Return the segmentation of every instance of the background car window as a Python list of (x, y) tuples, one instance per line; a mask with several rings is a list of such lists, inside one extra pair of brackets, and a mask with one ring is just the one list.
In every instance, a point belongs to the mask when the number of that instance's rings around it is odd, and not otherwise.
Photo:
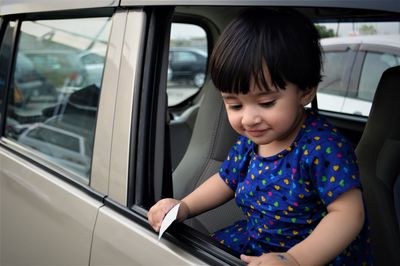
[(204, 83), (207, 69), (208, 53), (207, 38), (205, 30), (199, 26), (193, 24), (179, 23), (172, 23), (171, 31), (170, 48), (168, 71), (168, 82), (167, 86), (168, 102), (168, 106), (172, 106), (177, 105), (198, 92)]
[[(322, 82), (319, 84), (317, 96), (319, 109), (324, 110), (342, 113), (359, 115), (368, 117), (374, 95), (382, 73), (388, 68), (399, 65), (400, 47), (400, 22), (395, 21), (389, 22), (377, 22), (373, 21), (369, 22), (352, 23), (345, 22), (333, 23), (320, 23), (316, 25), (321, 37), (321, 45), (324, 51), (324, 68)], [(338, 47), (341, 47), (336, 51), (333, 50)]]
[(400, 64), (400, 63), (395, 55), (386, 53), (367, 52), (362, 69), (358, 91), (358, 99), (364, 100), (372, 102), (374, 95), (376, 89), (379, 81), (382, 74), (386, 69)]
[(338, 51), (336, 52), (325, 52), (323, 59), (323, 65), (322, 80), (318, 87), (318, 91), (330, 94), (339, 95), (343, 96), (346, 95), (347, 85), (344, 79), (344, 72), (346, 63), (346, 59), (348, 58), (349, 51), (340, 52)]
[(14, 97), (9, 98), (8, 104), (5, 135), (32, 150), (48, 160), (66, 169), (84, 177), (89, 181), (90, 170), (97, 110), (111, 20), (107, 18), (84, 18), (80, 19), (50, 20), (22, 21), (12, 82), (10, 90), (14, 92)]

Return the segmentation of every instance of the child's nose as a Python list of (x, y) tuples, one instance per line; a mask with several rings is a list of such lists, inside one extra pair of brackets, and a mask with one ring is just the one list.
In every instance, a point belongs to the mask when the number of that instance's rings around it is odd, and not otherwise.
[(245, 126), (253, 126), (261, 122), (261, 118), (257, 112), (252, 108), (246, 108), (246, 109), (243, 114), (242, 120), (242, 124)]

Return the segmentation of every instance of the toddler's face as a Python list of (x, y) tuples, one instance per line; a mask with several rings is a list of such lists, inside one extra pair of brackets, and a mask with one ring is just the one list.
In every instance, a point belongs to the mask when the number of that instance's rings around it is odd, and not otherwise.
[[(257, 88), (255, 85), (251, 86), (249, 93), (243, 94), (222, 93), (228, 116), (231, 126), (240, 134), (249, 138), (255, 143), (259, 145), (259, 154), (265, 156), (275, 154), (288, 147), (294, 140), (304, 120), (304, 106), (310, 102), (309, 95), (304, 91), (300, 91), (297, 86), (291, 83), (287, 82), (286, 89), (279, 89), (272, 86), (266, 90)], [(266, 149), (273, 154), (262, 154), (264, 149)]]

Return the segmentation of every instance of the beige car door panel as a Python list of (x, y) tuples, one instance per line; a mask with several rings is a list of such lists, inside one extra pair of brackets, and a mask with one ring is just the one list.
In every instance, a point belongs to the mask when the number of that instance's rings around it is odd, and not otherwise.
[(1, 265), (88, 265), (93, 230), (98, 210), (102, 203), (101, 196), (85, 192), (33, 164), (28, 162), (12, 152), (0, 149), (0, 183), (1, 191), (0, 195), (1, 213), (0, 223), (1, 255)]
[(158, 241), (158, 235), (131, 219), (108, 207), (104, 206), (100, 210), (94, 236), (91, 259), (91, 265), (201, 265), (205, 263), (164, 238)]

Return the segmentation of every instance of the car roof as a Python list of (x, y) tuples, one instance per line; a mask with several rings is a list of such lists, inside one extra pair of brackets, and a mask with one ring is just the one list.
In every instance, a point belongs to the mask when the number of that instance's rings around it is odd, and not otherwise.
[(178, 5), (217, 6), (260, 6), (264, 5), (269, 6), (285, 6), (308, 7), (331, 7), (379, 10), (384, 11), (400, 12), (400, 1), (396, 0), (312, 0), (201, 0), (114, 0), (88, 0), (82, 1), (60, 0), (0, 0), (0, 15), (27, 13), (61, 10), (82, 9), (88, 8), (105, 7), (130, 6), (167, 5), (173, 6)]
[(338, 37), (327, 38), (321, 39), (321, 45), (323, 46), (341, 44), (371, 44), (384, 45), (398, 47), (400, 48), (400, 34), (391, 34), (389, 35), (369, 35)]

